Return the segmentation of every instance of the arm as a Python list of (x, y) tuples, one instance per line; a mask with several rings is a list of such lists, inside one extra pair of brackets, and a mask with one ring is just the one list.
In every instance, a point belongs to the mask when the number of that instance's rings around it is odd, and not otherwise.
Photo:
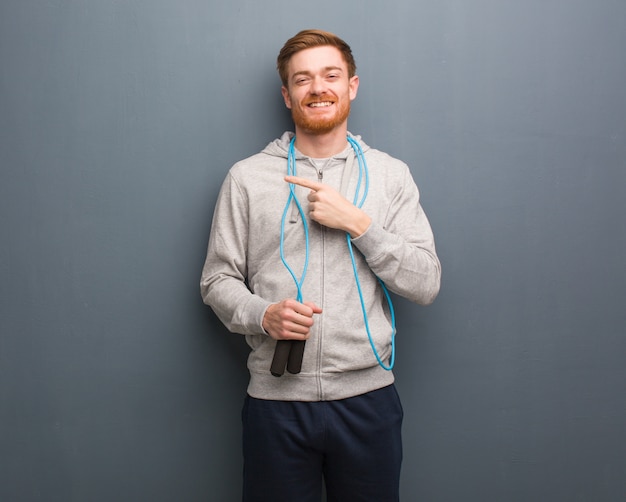
[(261, 324), (263, 316), (270, 303), (250, 291), (246, 283), (247, 269), (247, 258), (246, 253), (248, 238), (248, 203), (233, 176), (229, 173), (221, 188), (214, 212), (206, 259), (204, 265), (200, 284), (203, 301), (212, 308), (220, 320), (230, 331), (245, 334), (264, 334)]
[(286, 177), (285, 181), (311, 189), (309, 196), (309, 213), (312, 219), (323, 225), (348, 232), (354, 245), (361, 251), (371, 269), (386, 285), (390, 290), (419, 304), (430, 304), (437, 295), (440, 287), (441, 266), (435, 251), (433, 234), (425, 214), (419, 202), (419, 192), (407, 168), (404, 179), (399, 185), (399, 189), (391, 203), (382, 222), (376, 222), (362, 210), (355, 206), (330, 186), (298, 177)]
[(237, 184), (236, 180), (229, 174), (221, 189), (215, 209), (206, 259), (203, 269), (201, 281), (201, 293), (204, 302), (212, 308), (218, 317), (230, 331), (248, 335), (253, 334), (269, 335), (275, 339), (306, 339), (313, 324), (313, 315), (321, 313), (321, 309), (309, 301), (303, 304), (293, 300), (286, 300), (276, 303), (272, 303), (251, 292), (247, 284), (248, 214), (247, 200)]
[(361, 251), (371, 269), (386, 285), (390, 290), (418, 304), (427, 305), (433, 302), (439, 291), (441, 278), (441, 265), (436, 253), (433, 234), (427, 218), (419, 201), (419, 192), (407, 167), (401, 188), (391, 202), (383, 222), (373, 222), (366, 232), (351, 241)]

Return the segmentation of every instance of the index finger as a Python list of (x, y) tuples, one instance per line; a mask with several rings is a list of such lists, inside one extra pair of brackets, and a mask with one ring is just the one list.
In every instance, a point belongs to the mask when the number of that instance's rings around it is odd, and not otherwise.
[(284, 179), (286, 182), (298, 185), (316, 191), (320, 190), (323, 186), (322, 184), (305, 178), (294, 176), (286, 176)]

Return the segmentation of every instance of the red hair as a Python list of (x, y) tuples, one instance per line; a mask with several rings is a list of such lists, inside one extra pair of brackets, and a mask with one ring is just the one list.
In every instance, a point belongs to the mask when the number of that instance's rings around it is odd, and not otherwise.
[(353, 77), (356, 73), (356, 66), (350, 46), (344, 41), (332, 33), (320, 30), (303, 30), (286, 42), (279, 53), (277, 60), (277, 69), (283, 85), (287, 87), (288, 79), (288, 65), (291, 58), (296, 53), (306, 49), (323, 46), (331, 46), (336, 48), (341, 52), (342, 56), (348, 67), (349, 78)]

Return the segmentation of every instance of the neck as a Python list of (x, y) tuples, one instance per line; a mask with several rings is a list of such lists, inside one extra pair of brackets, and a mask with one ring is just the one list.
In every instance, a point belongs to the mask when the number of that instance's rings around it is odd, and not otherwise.
[(296, 134), (295, 147), (303, 154), (309, 157), (316, 158), (329, 158), (341, 152), (346, 148), (347, 142), (347, 124), (326, 134), (316, 135), (304, 132), (296, 126)]

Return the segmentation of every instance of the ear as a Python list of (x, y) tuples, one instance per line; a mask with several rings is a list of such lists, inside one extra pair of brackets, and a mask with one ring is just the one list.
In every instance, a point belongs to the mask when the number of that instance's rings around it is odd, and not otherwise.
[(359, 77), (356, 75), (349, 79), (349, 96), (351, 101), (355, 99), (356, 98), (359, 85)]
[(292, 107), (291, 100), (288, 89), (285, 86), (281, 86), (281, 92), (286, 106), (289, 110)]

